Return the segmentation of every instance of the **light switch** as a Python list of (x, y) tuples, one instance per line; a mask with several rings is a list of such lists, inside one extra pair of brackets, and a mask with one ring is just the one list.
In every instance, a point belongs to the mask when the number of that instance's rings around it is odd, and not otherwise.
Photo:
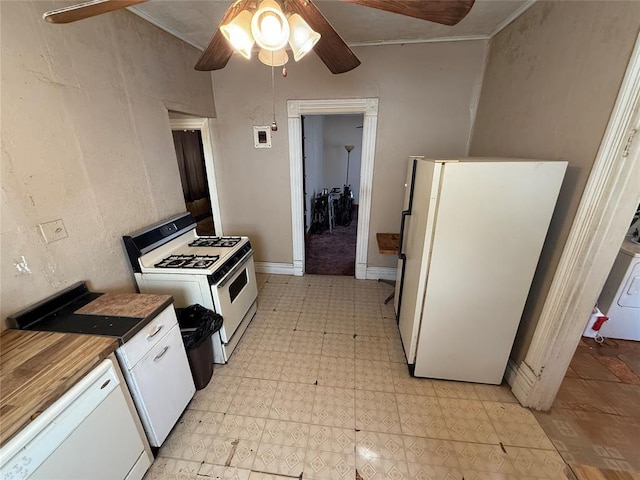
[(47, 243), (49, 243), (63, 239), (68, 237), (68, 234), (61, 218), (56, 220), (40, 224), (39, 227), (44, 238)]

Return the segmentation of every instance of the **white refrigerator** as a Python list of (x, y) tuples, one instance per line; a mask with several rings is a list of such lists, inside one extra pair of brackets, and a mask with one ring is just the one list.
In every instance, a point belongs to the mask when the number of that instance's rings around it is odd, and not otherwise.
[(394, 304), (406, 356), (415, 376), (491, 384), (501, 383), (568, 162), (497, 158), (464, 158), (448, 160), (436, 160), (410, 156), (402, 218), (400, 248)]

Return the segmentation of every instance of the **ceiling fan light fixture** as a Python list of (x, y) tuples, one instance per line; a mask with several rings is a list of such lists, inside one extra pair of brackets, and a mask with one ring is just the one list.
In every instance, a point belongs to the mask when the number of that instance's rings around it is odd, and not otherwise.
[(251, 31), (256, 43), (263, 49), (271, 51), (276, 51), (284, 48), (289, 40), (290, 28), (287, 20), (278, 3), (274, 0), (263, 0), (254, 14), (251, 23)]
[(251, 29), (252, 14), (247, 10), (242, 10), (232, 21), (225, 25), (220, 26), (220, 30), (224, 37), (228, 40), (235, 50), (247, 59), (251, 59), (251, 52), (254, 44), (254, 40)]
[(288, 18), (290, 29), (289, 45), (290, 45), (294, 55), (294, 60), (297, 62), (313, 49), (316, 43), (320, 40), (321, 36), (318, 32), (314, 31), (302, 17), (299, 14), (295, 13)]
[(259, 60), (264, 64), (270, 66), (277, 67), (285, 65), (288, 61), (289, 57), (287, 53), (284, 48), (276, 51), (270, 51), (261, 49), (258, 55)]

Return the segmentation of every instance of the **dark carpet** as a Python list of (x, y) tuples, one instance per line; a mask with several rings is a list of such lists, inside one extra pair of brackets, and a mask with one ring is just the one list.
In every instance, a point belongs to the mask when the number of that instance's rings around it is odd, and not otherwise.
[(306, 259), (305, 272), (309, 274), (355, 276), (355, 263), (357, 228), (357, 209), (354, 209), (353, 217), (349, 226), (336, 226), (330, 234), (328, 229), (320, 233), (309, 234), (306, 243)]

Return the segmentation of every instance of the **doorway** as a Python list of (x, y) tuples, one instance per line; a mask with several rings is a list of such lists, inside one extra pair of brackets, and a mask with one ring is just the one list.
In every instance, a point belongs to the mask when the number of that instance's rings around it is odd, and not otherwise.
[(355, 276), (357, 233), (357, 215), (359, 203), (363, 114), (357, 115), (316, 115), (302, 116), (303, 187), (305, 212), (305, 271), (310, 274)]
[(301, 277), (305, 271), (305, 222), (303, 184), (302, 131), (302, 115), (326, 115), (363, 114), (361, 166), (360, 171), (360, 184), (358, 196), (358, 208), (355, 277), (359, 279), (367, 279), (367, 259), (373, 175), (377, 124), (378, 98), (364, 98), (362, 99), (301, 100), (291, 100), (287, 101), (289, 142), (293, 251), (293, 274)]
[[(191, 132), (188, 137), (191, 137), (189, 151), (194, 152), (198, 151), (199, 159), (192, 162), (196, 167), (198, 163), (205, 169), (197, 173), (191, 172), (191, 176), (196, 175), (200, 177), (197, 181), (199, 187), (195, 189), (195, 194), (185, 191), (185, 181), (183, 177), (183, 169), (178, 162), (183, 190), (185, 194), (185, 209), (189, 210), (198, 222), (197, 232), (201, 235), (223, 235), (223, 228), (221, 218), (220, 206), (217, 192), (215, 166), (213, 159), (213, 146), (209, 118), (196, 117), (185, 114), (169, 111), (169, 119), (178, 158), (180, 148), (176, 142), (176, 137), (182, 137), (182, 135), (176, 135), (176, 132)], [(201, 194), (203, 180), (206, 185), (206, 195)]]

